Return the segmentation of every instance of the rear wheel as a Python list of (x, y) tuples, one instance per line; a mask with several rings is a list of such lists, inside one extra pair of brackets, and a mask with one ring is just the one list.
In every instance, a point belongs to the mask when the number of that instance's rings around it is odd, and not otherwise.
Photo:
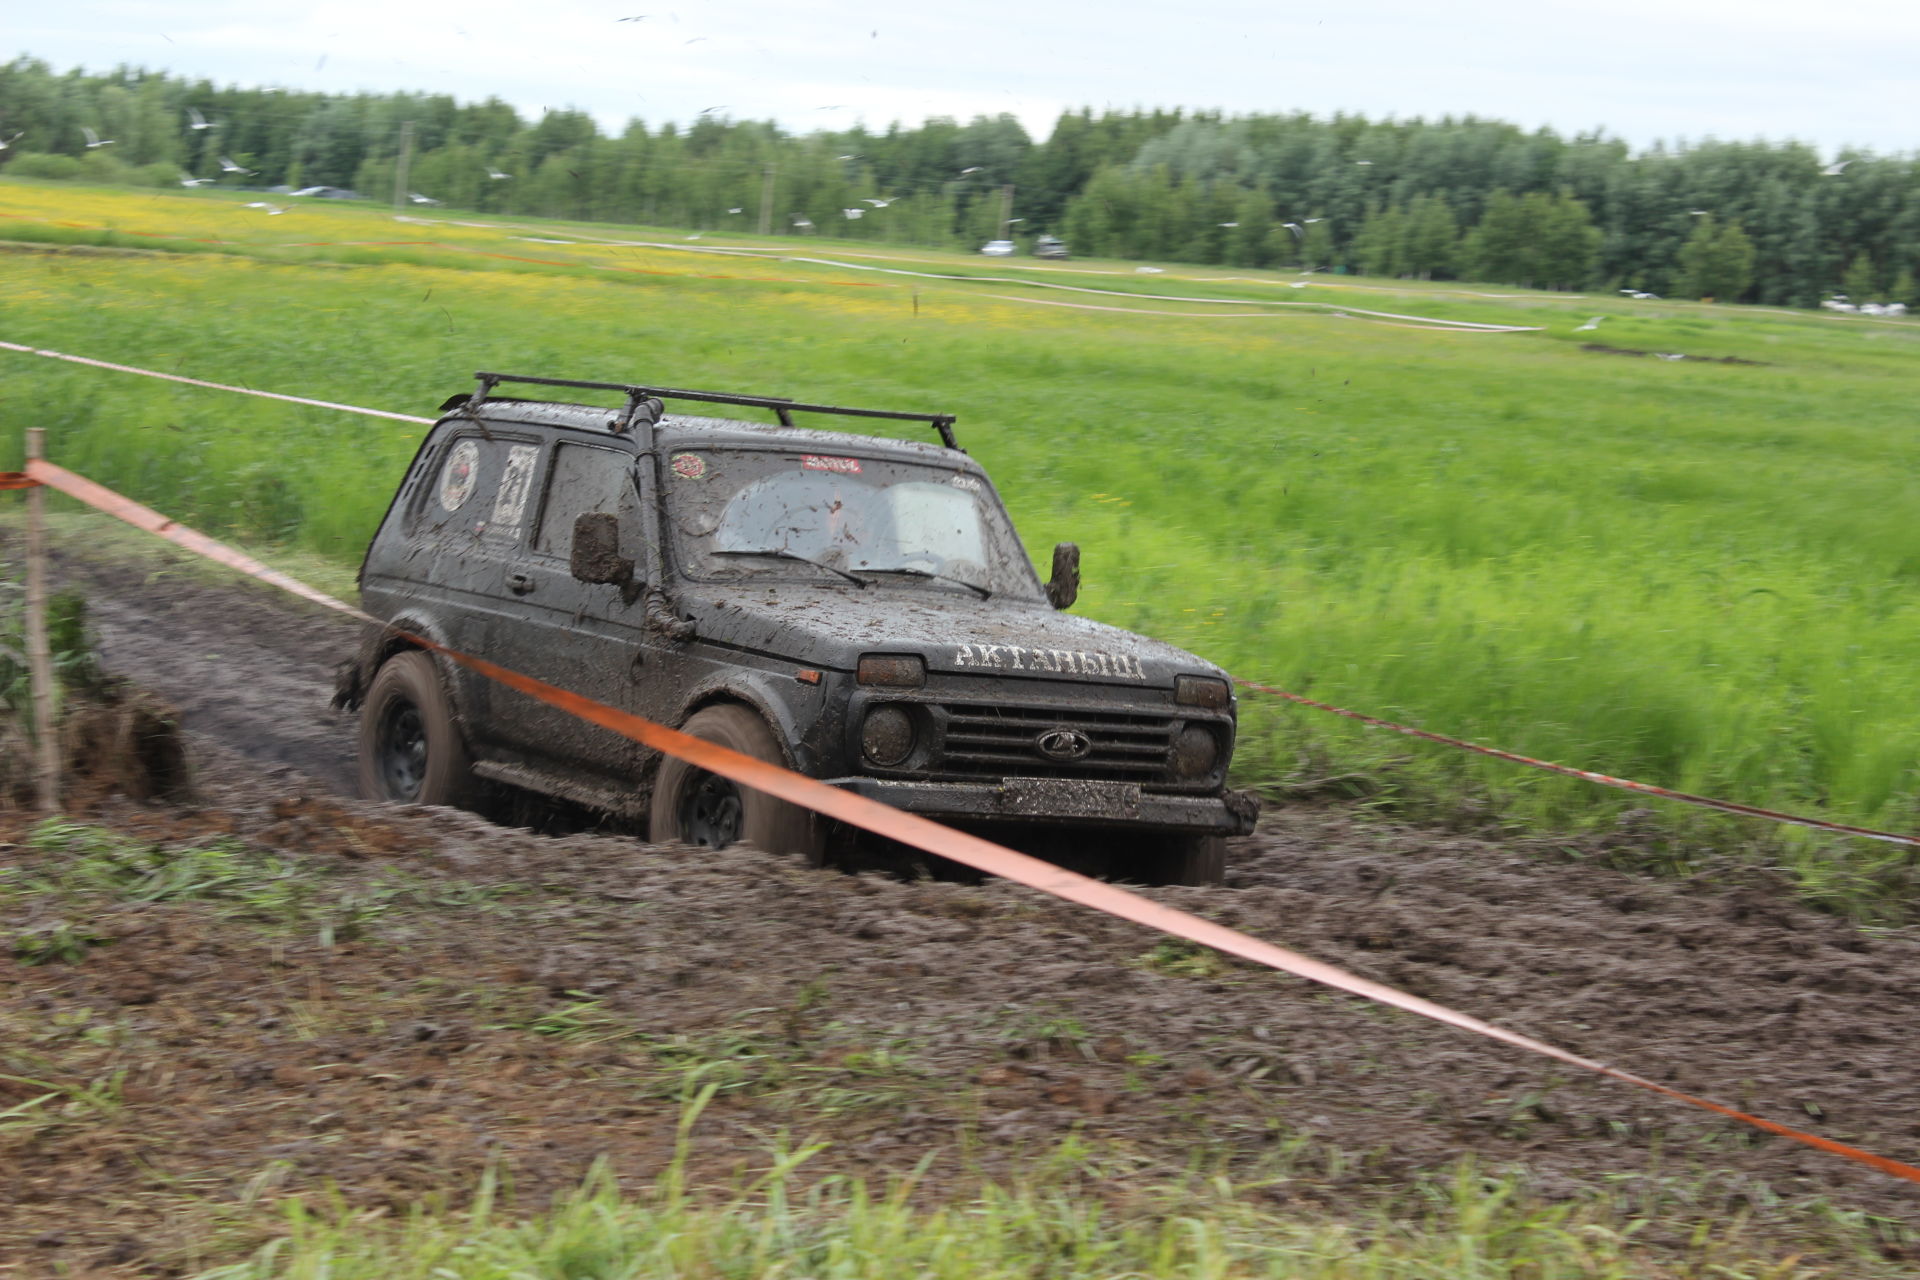
[(471, 802), (475, 784), (469, 757), (431, 659), (418, 651), (398, 654), (383, 665), (371, 685), (361, 715), (359, 742), (359, 774), (361, 795), (369, 799), (429, 805), (465, 805)]
[[(661, 763), (650, 804), (649, 833), (654, 843), (676, 843), (715, 848), (746, 842), (768, 852), (801, 854), (811, 866), (824, 865), (827, 823), (810, 811), (671, 757)], [(759, 714), (741, 705), (718, 705), (699, 711), (681, 727), (686, 734), (772, 764), (786, 764), (773, 730)]]

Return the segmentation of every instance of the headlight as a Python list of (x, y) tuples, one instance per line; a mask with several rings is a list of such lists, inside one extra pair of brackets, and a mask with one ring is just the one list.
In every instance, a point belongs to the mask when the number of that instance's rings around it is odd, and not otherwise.
[(1221, 751), (1219, 737), (1209, 728), (1195, 723), (1183, 727), (1175, 736), (1172, 745), (1170, 764), (1172, 774), (1176, 779), (1187, 780), (1198, 779), (1212, 772), (1219, 762)]
[(869, 762), (880, 767), (893, 767), (907, 759), (915, 744), (915, 729), (912, 717), (906, 709), (896, 704), (882, 704), (867, 712), (861, 731), (862, 751)]
[(926, 665), (924, 659), (918, 655), (865, 654), (858, 660), (856, 672), (858, 684), (865, 686), (874, 686), (916, 688), (926, 684)]
[(1231, 688), (1225, 680), (1213, 677), (1182, 675), (1175, 679), (1175, 703), (1215, 709), (1227, 706), (1231, 699)]

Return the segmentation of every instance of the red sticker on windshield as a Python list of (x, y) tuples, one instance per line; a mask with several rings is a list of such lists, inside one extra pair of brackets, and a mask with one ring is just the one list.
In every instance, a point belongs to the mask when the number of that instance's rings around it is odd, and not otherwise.
[(674, 473), (682, 478), (699, 479), (704, 476), (706, 469), (705, 460), (697, 455), (689, 453), (681, 453), (672, 456), (671, 466)]
[(860, 460), (856, 458), (836, 457), (813, 455), (802, 455), (802, 465), (804, 469), (833, 472), (844, 474), (860, 474), (862, 470)]

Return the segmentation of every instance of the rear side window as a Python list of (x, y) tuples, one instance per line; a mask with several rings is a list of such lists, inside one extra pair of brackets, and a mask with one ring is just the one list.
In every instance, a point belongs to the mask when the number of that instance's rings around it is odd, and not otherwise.
[(454, 438), (431, 466), (416, 509), (414, 536), (440, 544), (518, 540), (528, 517), (539, 453), (537, 444), (496, 436), (462, 435)]
[(534, 551), (564, 559), (570, 556), (574, 522), (582, 514), (606, 512), (619, 516), (623, 553), (632, 554), (640, 533), (632, 456), (612, 449), (561, 442), (555, 450), (534, 539)]

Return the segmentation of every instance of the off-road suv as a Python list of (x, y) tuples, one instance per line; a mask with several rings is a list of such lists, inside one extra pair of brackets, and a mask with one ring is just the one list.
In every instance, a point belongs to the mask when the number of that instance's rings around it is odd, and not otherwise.
[[(338, 703), (360, 709), (360, 782), (369, 798), (466, 806), (501, 788), (542, 794), (646, 823), (653, 839), (717, 847), (739, 840), (825, 862), (842, 834), (812, 813), (659, 754), (433, 656), (394, 633), (412, 632), (871, 798), (1027, 847), (1130, 879), (1207, 884), (1223, 876), (1225, 835), (1251, 830), (1254, 802), (1224, 786), (1235, 733), (1235, 698), (1222, 670), (1175, 648), (1063, 612), (1078, 594), (1078, 548), (1056, 546), (1052, 582), (1041, 584), (986, 473), (955, 443), (951, 416), (839, 408), (764, 397), (481, 373), (477, 391), (445, 402), (370, 545), (360, 576), (365, 608), (383, 621), (342, 670)], [(938, 430), (941, 445), (796, 428), (795, 414), (922, 422)], [(501, 382), (619, 393), (618, 408), (518, 399), (494, 394)], [(766, 424), (665, 411), (665, 402), (759, 407), (777, 420)]]

